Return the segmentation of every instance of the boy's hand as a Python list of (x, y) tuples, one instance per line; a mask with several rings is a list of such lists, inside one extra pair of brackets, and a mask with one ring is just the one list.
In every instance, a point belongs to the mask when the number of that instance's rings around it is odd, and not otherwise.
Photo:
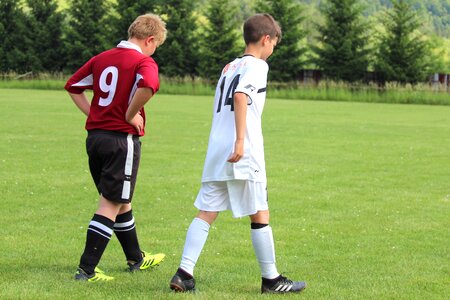
[(129, 123), (137, 130), (138, 134), (140, 134), (144, 127), (144, 120), (140, 113), (137, 113), (135, 116)]
[(231, 163), (235, 163), (239, 161), (243, 156), (244, 154), (244, 140), (242, 139), (237, 139), (235, 142), (235, 146), (234, 151), (228, 159), (227, 161)]

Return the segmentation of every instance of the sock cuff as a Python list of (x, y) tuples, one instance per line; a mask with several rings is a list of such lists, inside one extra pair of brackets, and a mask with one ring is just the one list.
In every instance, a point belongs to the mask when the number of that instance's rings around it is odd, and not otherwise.
[(89, 231), (91, 231), (108, 239), (110, 239), (113, 233), (113, 229), (114, 222), (111, 220), (103, 216), (95, 214), (91, 221), (90, 222), (88, 228)]
[(193, 221), (198, 222), (202, 229), (208, 232), (210, 227), (210, 224), (204, 220), (200, 218), (196, 217), (195, 217)]
[(131, 221), (133, 218), (132, 210), (129, 210), (129, 211), (119, 215), (117, 215), (116, 219), (116, 223), (121, 223)]
[(268, 226), (265, 226), (261, 228), (256, 228), (258, 229), (253, 228), (252, 227), (251, 232), (255, 234), (258, 233), (262, 233), (271, 232), (272, 230), (271, 226), (270, 225), (266, 225)]
[(91, 221), (95, 221), (104, 225), (107, 227), (112, 229), (113, 227), (115, 222), (112, 220), (104, 216), (96, 214), (95, 213)]
[[(136, 227), (135, 222), (135, 220), (131, 212), (132, 211), (127, 212), (127, 213), (120, 215), (123, 217), (118, 220), (117, 218), (113, 228), (115, 232), (124, 232), (132, 230)], [(124, 217), (123, 215), (127, 214)]]
[(255, 223), (251, 223), (251, 228), (254, 229), (260, 229), (265, 227), (269, 225), (270, 224)]

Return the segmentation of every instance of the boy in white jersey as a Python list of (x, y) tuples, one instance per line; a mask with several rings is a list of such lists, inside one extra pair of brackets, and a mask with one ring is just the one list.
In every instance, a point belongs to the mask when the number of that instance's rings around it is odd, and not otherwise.
[(195, 265), (207, 239), (210, 226), (216, 219), (220, 211), (231, 210), (234, 217), (249, 216), (251, 221), (251, 233), (254, 250), (261, 269), (262, 281), (261, 291), (275, 293), (300, 292), (307, 286), (304, 282), (292, 281), (278, 273), (275, 263), (275, 253), (272, 232), (269, 222), (263, 140), (261, 125), (261, 116), (265, 102), (268, 67), (266, 60), (272, 53), (276, 45), (281, 39), (281, 30), (277, 22), (268, 14), (256, 14), (245, 21), (244, 26), (245, 54), (225, 66), (217, 85), (213, 110), (213, 120), (202, 178), (202, 186), (195, 202), (199, 212), (192, 222), (188, 230), (180, 266), (170, 282), (170, 288), (177, 292), (195, 291), (195, 282), (193, 275)]

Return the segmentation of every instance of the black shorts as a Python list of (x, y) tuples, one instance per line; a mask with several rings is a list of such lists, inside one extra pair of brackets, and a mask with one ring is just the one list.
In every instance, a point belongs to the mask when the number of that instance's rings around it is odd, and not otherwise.
[(130, 134), (118, 132), (101, 130), (90, 130), (86, 142), (86, 147), (89, 158), (89, 165), (91, 174), (99, 193), (105, 198), (111, 201), (122, 203), (127, 203), (131, 202), (135, 186), (140, 158), (141, 147), (141, 143), (138, 136), (134, 136)]

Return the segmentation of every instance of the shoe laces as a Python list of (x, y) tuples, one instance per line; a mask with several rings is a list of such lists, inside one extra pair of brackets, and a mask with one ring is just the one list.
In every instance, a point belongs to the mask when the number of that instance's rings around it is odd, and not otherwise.
[(293, 284), (293, 281), (284, 276), (280, 274), (280, 281), (287, 284)]

